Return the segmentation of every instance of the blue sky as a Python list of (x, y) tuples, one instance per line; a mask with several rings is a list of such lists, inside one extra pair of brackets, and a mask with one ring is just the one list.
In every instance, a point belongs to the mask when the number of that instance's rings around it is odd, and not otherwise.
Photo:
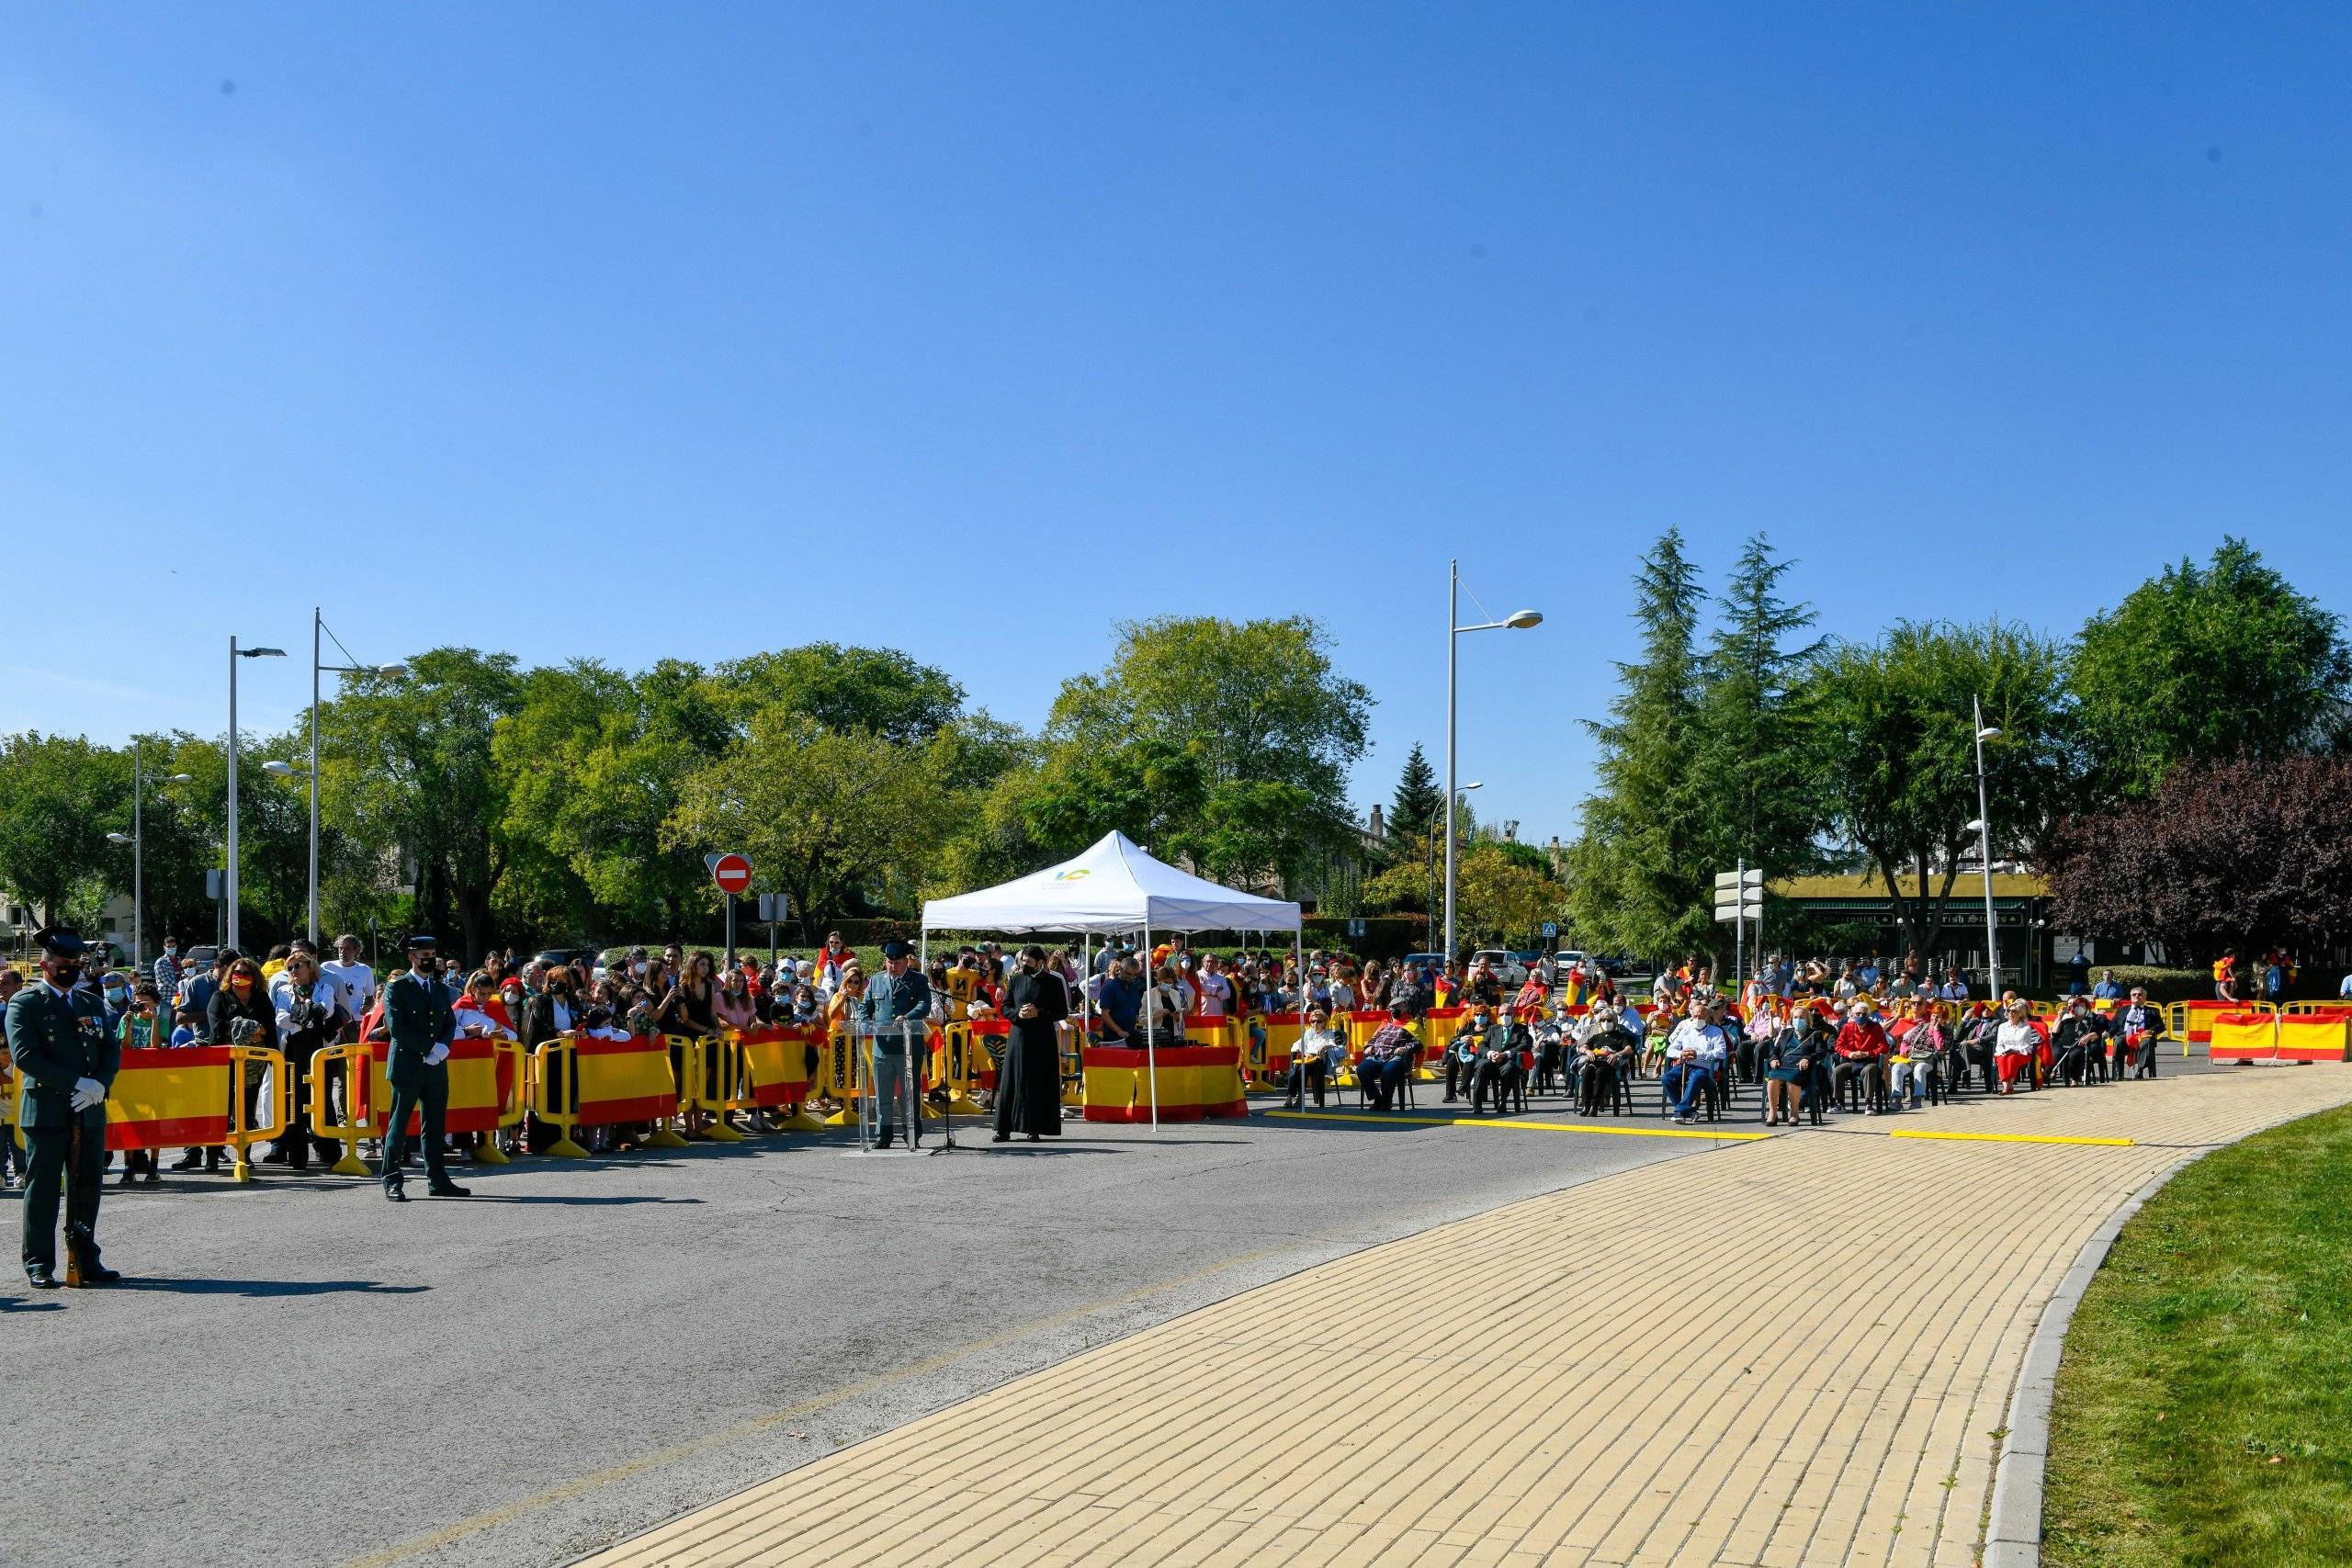
[[(1544, 628), (1464, 640), (1463, 775), (1531, 838), (1571, 829), (1593, 755), (1584, 732), (1632, 646), (1624, 582), (1641, 548), (1674, 524), (1718, 576), (1748, 532), (1768, 530), (1835, 632), (1864, 637), (1898, 615), (2018, 618), (2063, 633), (2162, 564), (2237, 531), (2339, 611), (2352, 579), (2352, 12), (2335, 5), (2154, 6), (439, 6), (12, 7), (0, 38), (0, 525), (11, 564), (0, 729), (220, 728), (226, 635), (300, 649), (311, 604), (370, 661), (450, 641), (637, 666), (829, 638), (893, 643), (945, 667), (1000, 716), (1036, 723), (1062, 676), (1102, 662), (1117, 616), (1313, 613), (1379, 702), (1357, 799), (1385, 799), (1408, 746), (1442, 742), (1445, 560), (1494, 612), (1544, 608)], [(300, 659), (248, 666), (247, 714), (282, 724), (307, 696)]]

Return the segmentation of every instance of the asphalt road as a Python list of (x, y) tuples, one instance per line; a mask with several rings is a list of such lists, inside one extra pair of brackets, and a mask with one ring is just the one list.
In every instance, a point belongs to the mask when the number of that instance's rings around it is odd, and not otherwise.
[(1163, 1129), (1071, 1126), (1061, 1142), (991, 1148), (977, 1125), (956, 1154), (919, 1159), (854, 1156), (842, 1139), (801, 1137), (566, 1164), (537, 1160), (460, 1174), (476, 1197), (391, 1206), (358, 1179), (266, 1175), (251, 1188), (182, 1176), (153, 1190), (107, 1189), (100, 1231), (109, 1262), (136, 1277), (114, 1291), (3, 1296), (17, 1475), (0, 1497), (0, 1562), (244, 1563), (258, 1557), (379, 1563), (558, 1564), (673, 1515), (1101, 1342), (1358, 1247), (1617, 1169), (1713, 1147), (1682, 1139), (1253, 1119)]

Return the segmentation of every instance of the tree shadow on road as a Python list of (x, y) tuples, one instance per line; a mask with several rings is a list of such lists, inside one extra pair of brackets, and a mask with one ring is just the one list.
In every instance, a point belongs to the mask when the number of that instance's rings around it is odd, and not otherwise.
[(167, 1277), (125, 1278), (109, 1288), (116, 1291), (213, 1295), (231, 1294), (258, 1298), (314, 1296), (331, 1294), (402, 1295), (424, 1292), (431, 1287), (421, 1285), (394, 1285), (374, 1280), (277, 1280)]

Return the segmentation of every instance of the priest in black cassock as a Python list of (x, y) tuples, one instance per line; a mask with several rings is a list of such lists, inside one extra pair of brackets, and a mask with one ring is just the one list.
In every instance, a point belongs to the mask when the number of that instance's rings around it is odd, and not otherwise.
[(993, 1142), (1006, 1142), (1018, 1131), (1034, 1142), (1042, 1134), (1059, 1135), (1061, 1120), (1057, 1023), (1071, 1012), (1068, 990), (1062, 976), (1046, 969), (1044, 950), (1034, 944), (1020, 951), (1017, 968), (1003, 995), (1002, 1012), (1011, 1026), (997, 1088)]

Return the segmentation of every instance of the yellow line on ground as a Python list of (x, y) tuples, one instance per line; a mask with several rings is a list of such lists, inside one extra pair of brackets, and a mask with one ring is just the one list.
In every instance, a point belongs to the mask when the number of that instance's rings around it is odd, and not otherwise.
[(1694, 1128), (1621, 1126), (1484, 1118), (1456, 1118), (1272, 1111), (1263, 1114), (1278, 1119), (1357, 1122), (1388, 1125), (1490, 1127), (1652, 1137), (1708, 1139), (1718, 1141), (1756, 1141), (1771, 1135), (1760, 1131), (1710, 1132)]
[(1891, 1130), (1888, 1136), (1901, 1138), (2057, 1145), (2073, 1145), (2131, 1147), (2137, 1145), (2132, 1138), (2123, 1138), (1908, 1130)]

